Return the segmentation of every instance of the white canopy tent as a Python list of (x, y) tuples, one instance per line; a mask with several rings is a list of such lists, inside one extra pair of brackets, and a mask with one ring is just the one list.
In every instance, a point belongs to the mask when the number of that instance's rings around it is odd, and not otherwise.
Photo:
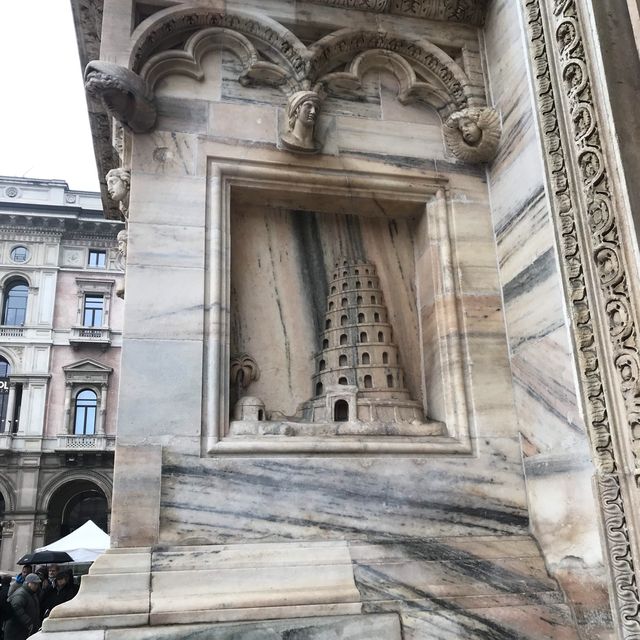
[(35, 550), (40, 551), (46, 550), (67, 552), (72, 557), (75, 562), (92, 562), (110, 546), (110, 536), (90, 520), (83, 525), (68, 535), (50, 544)]

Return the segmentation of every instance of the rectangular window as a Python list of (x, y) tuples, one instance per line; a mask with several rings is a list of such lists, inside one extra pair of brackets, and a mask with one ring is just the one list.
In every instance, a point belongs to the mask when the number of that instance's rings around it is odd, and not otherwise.
[(88, 327), (102, 327), (103, 321), (104, 299), (102, 295), (85, 295), (84, 301), (83, 318), (83, 326)]
[(106, 251), (102, 250), (90, 249), (88, 257), (88, 266), (96, 268), (106, 268)]

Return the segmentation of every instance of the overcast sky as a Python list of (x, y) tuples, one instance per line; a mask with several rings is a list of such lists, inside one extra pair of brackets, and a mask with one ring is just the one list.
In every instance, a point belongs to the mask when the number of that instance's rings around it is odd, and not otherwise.
[(0, 0), (0, 63), (2, 70), (0, 96), (0, 175), (21, 176), (32, 178), (59, 179), (67, 181), (72, 189), (98, 191), (99, 187), (89, 128), (82, 78), (69, 0)]

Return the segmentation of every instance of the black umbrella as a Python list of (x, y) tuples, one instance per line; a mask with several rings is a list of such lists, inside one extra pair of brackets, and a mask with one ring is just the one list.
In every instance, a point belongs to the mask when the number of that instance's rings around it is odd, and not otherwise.
[(41, 564), (62, 563), (73, 562), (73, 558), (68, 553), (61, 551), (54, 551), (44, 550), (42, 551), (38, 551), (22, 556), (17, 562), (18, 565), (33, 564)]

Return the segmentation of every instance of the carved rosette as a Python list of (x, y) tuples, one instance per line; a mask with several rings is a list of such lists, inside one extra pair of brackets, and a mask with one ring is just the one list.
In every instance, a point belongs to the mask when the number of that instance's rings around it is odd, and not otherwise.
[(498, 113), (492, 108), (479, 108), (469, 108), (453, 113), (445, 122), (443, 129), (445, 139), (448, 150), (457, 158), (465, 162), (474, 163), (490, 162), (495, 157), (501, 133), (500, 119)]
[(124, 127), (136, 133), (143, 133), (148, 131), (154, 126), (157, 116), (154, 96), (142, 78), (132, 71), (124, 67), (115, 64), (102, 61), (92, 61), (86, 67), (84, 76), (85, 88), (88, 94), (101, 100), (109, 114), (119, 122)]

